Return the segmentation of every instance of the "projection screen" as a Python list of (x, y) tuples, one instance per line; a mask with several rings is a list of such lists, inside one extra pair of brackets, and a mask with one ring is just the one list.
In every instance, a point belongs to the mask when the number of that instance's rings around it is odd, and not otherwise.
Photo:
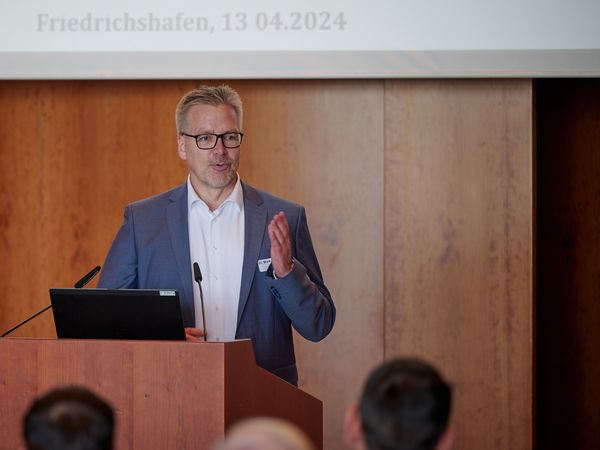
[(598, 76), (600, 72), (600, 1), (596, 0), (482, 0), (389, 0), (251, 1), (233, 0), (216, 2), (176, 0), (169, 1), (107, 0), (100, 2), (23, 0), (18, 2), (3, 2), (0, 17), (0, 79), (147, 79), (362, 78), (437, 77), (509, 77)]

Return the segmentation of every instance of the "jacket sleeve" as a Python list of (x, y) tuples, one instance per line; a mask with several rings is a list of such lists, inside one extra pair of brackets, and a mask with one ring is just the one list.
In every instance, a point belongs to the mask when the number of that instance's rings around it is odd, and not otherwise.
[(133, 214), (131, 204), (125, 208), (123, 223), (117, 233), (106, 258), (99, 278), (98, 287), (101, 288), (122, 289), (123, 288), (134, 289), (138, 288), (138, 280), (137, 276), (138, 260), (135, 245), (135, 240)]
[(312, 341), (320, 341), (329, 334), (335, 322), (336, 310), (330, 293), (323, 281), (322, 276), (310, 235), (304, 210), (301, 206), (294, 232), (294, 239), (292, 251), (294, 264), (291, 272), (282, 278), (274, 279), (272, 272), (272, 266), (266, 274), (265, 280), (272, 293), (290, 320), (294, 328), (305, 338)]

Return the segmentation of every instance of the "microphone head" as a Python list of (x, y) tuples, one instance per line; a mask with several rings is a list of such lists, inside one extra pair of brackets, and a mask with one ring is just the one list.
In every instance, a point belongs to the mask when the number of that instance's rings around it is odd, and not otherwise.
[(94, 268), (76, 283), (75, 283), (74, 287), (78, 289), (80, 289), (84, 287), (89, 281), (91, 281), (100, 270), (102, 266), (97, 266)]
[(200, 268), (197, 262), (194, 262), (193, 266), (194, 276), (195, 281), (199, 283), (202, 281), (202, 277), (201, 273)]

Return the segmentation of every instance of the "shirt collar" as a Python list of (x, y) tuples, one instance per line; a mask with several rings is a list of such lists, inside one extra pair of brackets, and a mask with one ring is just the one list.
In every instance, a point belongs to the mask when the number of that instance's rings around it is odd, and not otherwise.
[[(237, 180), (231, 193), (216, 210), (219, 210), (229, 203), (235, 207), (239, 213), (243, 208), (243, 191), (239, 174), (237, 174)], [(209, 210), (208, 206), (197, 194), (192, 185), (190, 176), (188, 174), (187, 183), (187, 189), (188, 211), (190, 211), (194, 204), (197, 202), (208, 211)]]

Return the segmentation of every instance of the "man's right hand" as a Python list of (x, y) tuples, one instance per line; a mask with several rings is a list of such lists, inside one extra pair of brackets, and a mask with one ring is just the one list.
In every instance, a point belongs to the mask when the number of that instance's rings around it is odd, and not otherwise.
[(191, 342), (203, 342), (204, 332), (204, 330), (200, 328), (188, 327), (185, 328), (186, 341)]

